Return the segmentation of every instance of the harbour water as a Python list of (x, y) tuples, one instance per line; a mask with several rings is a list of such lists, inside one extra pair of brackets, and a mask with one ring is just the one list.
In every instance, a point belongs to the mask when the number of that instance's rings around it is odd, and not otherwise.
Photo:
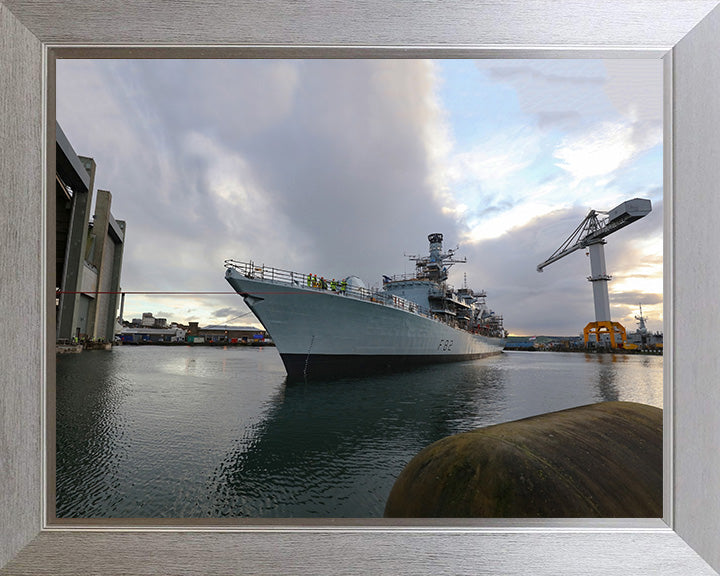
[(418, 451), (442, 437), (480, 427), (595, 402), (625, 400), (662, 407), (663, 356), (621, 355), (547, 352), (506, 352), (490, 359), (426, 367), (398, 374), (320, 382), (285, 384), (285, 371), (275, 348), (118, 346), (109, 351), (86, 351), (57, 357), (56, 500), (58, 518), (242, 518), (381, 518), (387, 496), (397, 475)]

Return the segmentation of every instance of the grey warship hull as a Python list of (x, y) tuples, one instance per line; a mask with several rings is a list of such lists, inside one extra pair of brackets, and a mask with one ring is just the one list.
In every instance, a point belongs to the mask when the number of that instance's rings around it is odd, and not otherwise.
[(465, 286), (457, 290), (447, 284), (448, 270), (454, 264), (467, 262), (456, 258), (455, 250), (442, 251), (442, 233), (428, 234), (429, 254), (422, 256), (410, 256), (416, 267), (414, 274), (391, 277), (384, 275), (382, 289), (368, 289), (356, 275), (328, 283), (324, 278), (255, 265), (251, 262), (226, 261), (226, 279), (245, 302), (270, 335), (278, 349), (290, 379), (361, 374), (381, 370), (398, 370), (428, 364), (478, 359), (503, 352), (506, 334), (501, 318), (486, 306), (484, 291), (477, 293)]
[(307, 286), (306, 277), (273, 269), (257, 268), (250, 263), (228, 262), (225, 279), (242, 297), (274, 341), (290, 379), (301, 379), (360, 374), (385, 370), (394, 371), (427, 364), (477, 359), (500, 353), (506, 344), (504, 338), (486, 336), (453, 327), (407, 300), (377, 291), (350, 287), (343, 291)]

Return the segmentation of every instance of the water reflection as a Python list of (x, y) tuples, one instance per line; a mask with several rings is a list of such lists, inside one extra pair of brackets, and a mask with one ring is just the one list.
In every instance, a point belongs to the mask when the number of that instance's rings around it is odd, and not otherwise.
[(594, 355), (588, 354), (587, 356), (590, 361), (594, 361), (598, 364), (597, 379), (597, 388), (600, 401), (615, 401), (619, 400), (620, 396), (619, 390), (616, 384), (616, 380), (618, 372), (615, 365), (619, 362), (622, 362), (628, 358), (625, 356), (602, 354), (604, 355)]
[[(119, 483), (116, 473), (126, 458), (125, 439), (128, 429), (128, 422), (122, 415), (120, 406), (126, 394), (127, 382), (115, 368), (111, 358), (104, 357), (102, 362), (95, 362), (103, 352), (88, 352), (81, 363), (58, 357), (59, 376), (56, 383), (57, 394), (56, 409), (56, 464), (57, 516), (64, 516), (78, 510), (87, 511), (91, 516), (96, 510), (115, 511), (119, 502)], [(72, 498), (62, 498), (68, 494), (73, 494)]]
[(474, 426), (477, 421), (498, 418), (504, 404), (502, 370), (491, 364), (469, 363), (446, 367), (430, 367), (398, 375), (319, 382), (286, 384), (272, 401), (261, 425), (249, 436), (241, 438), (213, 474), (208, 491), (213, 494), (212, 515), (240, 517), (381, 516), (388, 493), (399, 471), (422, 448), (440, 438)]
[(88, 352), (57, 360), (57, 511), (59, 517), (381, 517), (391, 485), (406, 463), (420, 450), (442, 437), (480, 427), (589, 403), (620, 399), (662, 406), (662, 357), (591, 355), (573, 353), (515, 352), (479, 361), (427, 367), (400, 374), (320, 382), (286, 384), (284, 368), (275, 349), (121, 347), (110, 352)]

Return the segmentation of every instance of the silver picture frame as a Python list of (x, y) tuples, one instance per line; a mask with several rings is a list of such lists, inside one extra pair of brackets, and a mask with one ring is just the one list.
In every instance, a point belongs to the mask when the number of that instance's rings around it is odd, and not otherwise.
[[(720, 145), (716, 134), (720, 125), (720, 11), (717, 0), (572, 1), (460, 0), (451, 4), (430, 0), (304, 2), (208, 0), (202, 3), (128, 0), (64, 1), (0, 0), (0, 167), (2, 203), (0, 234), (0, 359), (0, 574), (279, 574), (638, 574), (715, 574), (720, 567), (720, 452), (716, 449), (720, 438), (720, 371), (713, 340), (718, 308), (715, 289), (720, 283), (714, 216), (720, 213)], [(47, 384), (54, 376), (54, 333), (47, 322), (55, 301), (47, 279), (52, 223), (45, 190), (52, 180), (54, 65), (56, 57), (242, 57), (403, 58), (407, 57), (544, 58), (581, 57), (662, 58), (664, 63), (665, 132), (664, 137), (664, 331), (666, 341), (664, 383), (664, 518), (608, 520), (338, 521), (171, 524), (159, 522), (56, 525), (49, 516), (53, 491), (49, 485), (48, 448), (54, 442), (52, 406), (47, 404)]]

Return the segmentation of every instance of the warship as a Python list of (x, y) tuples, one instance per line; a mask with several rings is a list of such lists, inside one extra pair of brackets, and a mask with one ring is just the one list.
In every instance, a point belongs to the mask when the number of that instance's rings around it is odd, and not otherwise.
[(415, 273), (383, 277), (381, 288), (369, 288), (358, 276), (349, 276), (338, 281), (324, 278), (230, 259), (225, 261), (225, 278), (244, 301), (273, 340), (281, 357), (290, 380), (303, 380), (366, 374), (371, 372), (404, 370), (425, 364), (472, 360), (502, 353), (506, 336), (502, 317), (488, 308), (484, 291), (475, 292), (465, 285), (457, 290), (448, 284), (448, 271), (453, 264), (467, 262), (456, 257), (455, 250), (442, 251), (443, 234), (433, 233), (428, 236), (429, 255), (408, 257), (415, 262)]

